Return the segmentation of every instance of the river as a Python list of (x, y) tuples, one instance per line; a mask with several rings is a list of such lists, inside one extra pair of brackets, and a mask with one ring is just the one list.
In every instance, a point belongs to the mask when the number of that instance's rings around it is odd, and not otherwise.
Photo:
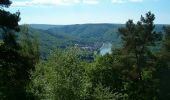
[(111, 53), (112, 45), (111, 43), (103, 43), (102, 47), (100, 49), (100, 54), (103, 55), (108, 54), (106, 53)]

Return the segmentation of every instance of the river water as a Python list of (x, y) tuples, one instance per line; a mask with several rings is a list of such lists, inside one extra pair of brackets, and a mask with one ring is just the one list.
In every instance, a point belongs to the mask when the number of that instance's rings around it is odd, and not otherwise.
[(100, 49), (100, 54), (103, 55), (108, 54), (106, 53), (111, 53), (112, 45), (111, 43), (103, 43), (102, 47)]

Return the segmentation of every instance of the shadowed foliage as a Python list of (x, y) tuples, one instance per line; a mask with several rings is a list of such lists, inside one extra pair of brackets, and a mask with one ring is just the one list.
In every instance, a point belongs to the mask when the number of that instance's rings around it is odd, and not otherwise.
[(12, 2), (9, 0), (1, 0), (0, 2), (0, 6), (3, 7), (9, 7), (10, 6)]
[[(25, 47), (19, 46), (21, 45), (17, 43), (16, 36), (16, 32), (19, 32), (20, 30), (18, 23), (20, 20), (20, 12), (17, 12), (13, 14), (9, 12), (4, 10), (5, 9), (0, 9), (0, 33), (2, 34), (2, 38), (3, 42), (1, 42), (0, 47), (0, 99), (3, 100), (25, 100), (29, 99), (28, 95), (25, 88), (26, 88), (26, 86), (29, 82), (29, 73), (30, 69), (32, 69), (35, 63), (35, 59), (33, 58), (31, 54), (24, 54), (26, 53), (21, 50)], [(0, 6), (3, 7), (9, 7), (11, 3), (9, 0), (1, 0), (0, 2)]]

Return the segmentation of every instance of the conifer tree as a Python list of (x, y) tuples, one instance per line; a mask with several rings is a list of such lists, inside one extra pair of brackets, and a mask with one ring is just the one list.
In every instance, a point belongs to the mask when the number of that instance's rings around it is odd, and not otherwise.
[(150, 12), (148, 12), (147, 14), (146, 12), (146, 17), (141, 16), (141, 20), (137, 22), (137, 24), (134, 23), (133, 20), (131, 20), (127, 21), (126, 26), (124, 28), (120, 28), (119, 31), (120, 34), (124, 45), (123, 46), (123, 47), (125, 51), (131, 58), (135, 58), (136, 61), (133, 63), (136, 65), (138, 73), (138, 79), (141, 80), (142, 80), (142, 77), (141, 72), (143, 67), (147, 66), (147, 62), (151, 59), (151, 52), (150, 48), (155, 45), (157, 41), (161, 40), (161, 34), (154, 31), (155, 25), (154, 26), (155, 15)]
[(130, 64), (131, 70), (133, 70), (133, 72), (129, 73), (129, 77), (131, 77), (132, 74), (134, 79), (127, 80), (130, 81), (126, 83), (126, 89), (129, 96), (129, 99), (138, 100), (138, 99), (143, 100), (155, 99), (157, 97), (156, 86), (157, 88), (157, 83), (153, 77), (153, 72), (155, 68), (154, 61), (155, 63), (155, 57), (151, 50), (156, 44), (157, 42), (161, 40), (161, 34), (155, 31), (154, 32), (155, 24), (154, 26), (155, 15), (150, 12), (148, 12), (145, 17), (141, 16), (141, 19), (136, 24), (131, 20), (127, 21), (126, 25), (124, 28), (120, 28), (119, 31), (120, 34), (123, 42), (123, 51), (125, 56), (126, 54), (126, 62), (127, 60)]
[(6, 11), (2, 8), (7, 7), (9, 7), (12, 2), (8, 0), (1, 0), (0, 3), (0, 33), (1, 31), (3, 41), (0, 46), (0, 99), (3, 100), (25, 100), (27, 99), (27, 95), (25, 87), (26, 87), (27, 83), (29, 83), (29, 73), (30, 69), (33, 67), (32, 58), (31, 60), (28, 56), (24, 56), (20, 51), (21, 47), (17, 42), (15, 33), (20, 31), (19, 25), (18, 23), (20, 20), (20, 12), (13, 13), (13, 14), (8, 11)]

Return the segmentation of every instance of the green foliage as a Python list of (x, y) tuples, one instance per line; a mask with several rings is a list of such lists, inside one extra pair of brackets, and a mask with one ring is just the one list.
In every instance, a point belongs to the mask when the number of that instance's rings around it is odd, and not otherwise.
[(21, 13), (17, 12), (13, 14), (11, 14), (11, 13), (4, 10), (1, 10), (0, 8), (0, 30), (2, 30), (1, 32), (3, 40), (6, 45), (8, 45), (13, 48), (18, 48), (18, 46), (15, 40), (16, 36), (15, 38), (15, 31), (19, 31), (19, 28), (18, 23), (20, 20), (20, 14)]
[(9, 0), (1, 0), (0, 2), (0, 6), (3, 7), (9, 7), (10, 6), (12, 2)]
[[(35, 24), (31, 24), (29, 28), (30, 33), (34, 33), (35, 32), (38, 34), (40, 42), (40, 48), (41, 58), (46, 59), (49, 53), (53, 50), (57, 48), (65, 48), (75, 46), (73, 45), (77, 44), (81, 47), (85, 47), (88, 46), (93, 47), (94, 51), (99, 50), (103, 43), (108, 43), (106, 42), (112, 43), (114, 48), (117, 48), (122, 47), (122, 43), (120, 38), (117, 33), (118, 32), (118, 28), (125, 26), (126, 25), (120, 24), (91, 24), (65, 25), (49, 25)], [(158, 32), (162, 31), (162, 25), (155, 25), (155, 31)], [(160, 46), (157, 45), (158, 46), (152, 49), (157, 50), (158, 50)]]
[(15, 12), (17, 13), (12, 14), (9, 12), (4, 10), (0, 10), (0, 22), (1, 28), (5, 31), (7, 31), (9, 29), (16, 30), (14, 31), (19, 31), (19, 28), (18, 23), (20, 20), (20, 12)]
[(158, 54), (157, 69), (155, 72), (155, 77), (159, 79), (160, 80), (159, 85), (159, 99), (161, 100), (165, 100), (170, 99), (170, 85), (169, 87), (170, 81), (169, 79), (170, 75), (170, 61), (169, 63), (170, 59), (170, 27), (168, 26), (167, 26), (163, 28), (164, 30), (164, 35), (165, 33), (164, 40), (162, 42), (162, 49), (160, 53)]
[[(2, 43), (0, 46), (0, 83), (0, 99), (4, 100), (11, 100), (11, 99), (15, 100), (20, 99), (24, 99), (24, 100), (28, 98), (27, 95), (25, 88), (26, 86), (29, 82), (29, 77), (30, 73), (29, 72), (34, 66), (35, 62), (37, 62), (39, 57), (33, 53), (34, 54), (30, 53), (29, 54), (26, 52), (21, 50), (24, 50), (29, 51), (25, 49), (32, 48), (33, 51), (35, 49), (31, 47), (33, 46), (28, 46), (28, 48), (24, 48), (24, 46), (20, 46), (20, 44), (16, 44), (20, 47), (17, 49), (13, 46), (5, 44), (7, 43), (2, 42)], [(17, 43), (15, 39), (14, 41), (16, 43)], [(36, 58), (36, 59), (34, 58), (35, 56)]]
[(110, 88), (105, 88), (100, 84), (98, 85), (97, 86), (94, 90), (94, 93), (92, 94), (93, 100), (123, 100), (125, 99), (122, 99), (126, 97), (119, 93), (112, 93), (110, 90)]
[(115, 56), (113, 56), (108, 54), (102, 57), (99, 57), (93, 66), (94, 66), (94, 67), (91, 72), (91, 75), (90, 75), (92, 83), (93, 83), (93, 87), (95, 87), (99, 84), (101, 84), (106, 87), (110, 87), (113, 91), (114, 92), (122, 91), (121, 90), (121, 86), (122, 84), (120, 74), (119, 74), (121, 70), (121, 65), (120, 65), (117, 63), (115, 63), (118, 58)]
[(65, 51), (58, 50), (52, 53), (52, 54), (46, 62), (42, 62), (37, 65), (36, 64), (35, 70), (32, 74), (31, 78), (32, 82), (32, 83), (29, 88), (29, 92), (30, 90), (37, 98), (41, 99), (60, 100), (84, 100), (88, 94), (87, 91), (88, 87), (90, 87), (90, 82), (89, 84), (88, 78), (85, 72), (84, 64), (82, 63), (78, 57), (77, 52), (79, 51), (75, 48), (72, 48), (67, 51), (63, 50)]
[[(112, 43), (114, 48), (118, 48), (122, 46), (121, 44), (122, 44), (121, 40), (117, 33), (119, 28), (125, 26), (122, 24), (91, 24), (65, 25), (49, 25), (43, 24), (45, 25), (39, 24), (31, 24), (30, 26), (29, 24), (29, 29), (30, 33), (34, 33), (36, 32), (38, 34), (40, 42), (40, 49), (41, 57), (42, 59), (46, 59), (49, 53), (53, 50), (57, 48), (64, 48), (76, 46), (74, 45), (77, 44), (81, 47), (91, 47), (94, 49), (93, 52), (99, 50), (103, 43), (108, 43), (106, 42)], [(158, 32), (162, 31), (162, 25), (156, 25), (155, 27), (155, 31)], [(159, 46), (155, 48), (152, 49), (157, 50), (159, 49)]]
[[(17, 43), (17, 42), (15, 33), (20, 31), (20, 29), (18, 23), (20, 20), (20, 14), (21, 13), (17, 12), (13, 14), (9, 12), (4, 10), (1, 7), (0, 12), (0, 31), (2, 34), (2, 38), (3, 42), (1, 42), (0, 49), (0, 99), (3, 100), (26, 100), (30, 98), (28, 97), (27, 96), (26, 90), (25, 88), (28, 83), (30, 78), (29, 79), (30, 72), (29, 74), (30, 69), (32, 69), (35, 63), (31, 56), (32, 56), (30, 52), (30, 54), (26, 54), (25, 51), (30, 51), (25, 49), (27, 49), (31, 48), (31, 46), (27, 46), (29, 47), (27, 48), (22, 45), (21, 47), (19, 43)], [(0, 6), (3, 7), (7, 7), (12, 3), (8, 0), (1, 0), (0, 2)], [(38, 56), (37, 54), (36, 57)]]
[(117, 30), (121, 25), (117, 24), (91, 24), (73, 25), (43, 25), (39, 24), (41, 25), (30, 25), (29, 31), (37, 31), (40, 37), (40, 46), (41, 54), (42, 58), (46, 58), (48, 56), (49, 52), (57, 48), (63, 48), (72, 47), (78, 44), (79, 47), (92, 47), (94, 51), (99, 49), (103, 43), (104, 42), (113, 42), (116, 44), (120, 42), (120, 40), (116, 34)]
[(116, 30), (122, 25), (116, 24), (118, 25), (110, 24), (86, 24), (80, 25), (76, 24), (78, 25), (64, 25), (59, 27), (59, 25), (57, 28), (57, 26), (53, 28), (48, 29), (47, 32), (55, 36), (62, 36), (60, 35), (65, 34), (67, 36), (71, 36), (75, 38), (78, 42), (80, 42), (88, 44), (94, 44), (96, 42), (104, 42), (117, 40), (116, 34), (114, 34), (118, 31)]
[(133, 70), (132, 74), (136, 75), (135, 80), (128, 80), (128, 82), (125, 82), (126, 90), (128, 91), (127, 93), (129, 97), (128, 96), (129, 99), (138, 100), (138, 99), (143, 100), (154, 100), (158, 98), (157, 92), (158, 94), (157, 87), (157, 80), (152, 77), (153, 73), (155, 69), (155, 59), (154, 55), (153, 55), (150, 47), (155, 46), (156, 42), (161, 40), (161, 34), (154, 31), (155, 25), (154, 27), (154, 22), (155, 16), (151, 12), (147, 12), (149, 13), (146, 13), (146, 17), (141, 16), (141, 20), (136, 23), (138, 24), (134, 24), (132, 20), (130, 20), (126, 23), (126, 27), (124, 28), (120, 28), (119, 31), (124, 44), (123, 48), (125, 53), (123, 54), (127, 56), (127, 59), (131, 59), (132, 62), (130, 62), (131, 66), (134, 71)]
[[(21, 48), (21, 52), (24, 56), (28, 56), (32, 59), (34, 63), (37, 63), (39, 60), (40, 54), (39, 43), (39, 39), (36, 32), (29, 33), (29, 29), (27, 28), (30, 26), (24, 25), (20, 27), (21, 29), (18, 41)], [(31, 34), (33, 35), (30, 35)]]
[(29, 71), (32, 67), (32, 63), (29, 61), (31, 61), (28, 57), (24, 56), (17, 51), (17, 50), (10, 48), (9, 47), (5, 45), (1, 45), (0, 48), (0, 82), (0, 99), (3, 100), (9, 100), (14, 99), (12, 100), (22, 99), (26, 99), (26, 94), (25, 87), (28, 82), (29, 78)]
[[(138, 68), (138, 71), (142, 70), (141, 69), (141, 67), (146, 66), (146, 61), (150, 59), (149, 55), (147, 54), (151, 54), (150, 46), (155, 46), (156, 42), (161, 40), (161, 34), (154, 31), (154, 22), (153, 22), (155, 18), (154, 14), (153, 14), (150, 12), (149, 11), (146, 15), (146, 17), (141, 16), (141, 21), (138, 21), (137, 24), (134, 24), (132, 20), (130, 20), (126, 23), (126, 27), (124, 28), (120, 28), (119, 30), (122, 40), (123, 40), (124, 48), (126, 51), (128, 53), (133, 56), (136, 60), (136, 64)], [(141, 75), (138, 76), (141, 77)], [(140, 75), (140, 72), (139, 73)]]
[(164, 49), (163, 50), (165, 59), (167, 60), (165, 61), (169, 61), (170, 59), (170, 26), (166, 26), (168, 27), (164, 27), (165, 38), (163, 42), (163, 47)]

